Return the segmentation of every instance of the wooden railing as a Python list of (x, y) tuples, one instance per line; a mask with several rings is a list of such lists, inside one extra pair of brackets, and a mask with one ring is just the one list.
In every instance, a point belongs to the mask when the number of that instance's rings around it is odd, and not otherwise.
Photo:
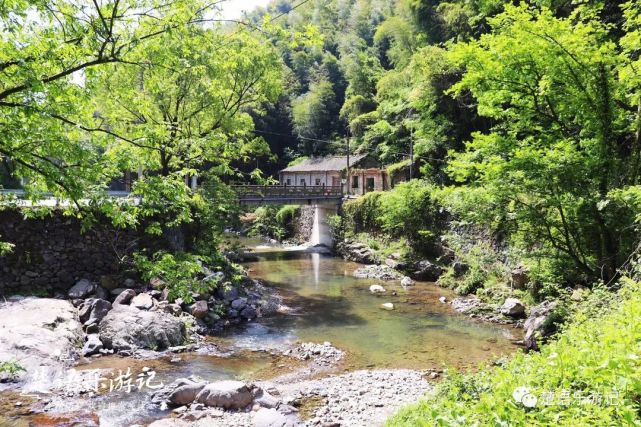
[(321, 199), (339, 199), (343, 197), (342, 186), (299, 186), (277, 185), (234, 185), (232, 187), (238, 196), (240, 201), (258, 201), (263, 200), (268, 201), (272, 200), (277, 201), (282, 201), (308, 199), (320, 200)]

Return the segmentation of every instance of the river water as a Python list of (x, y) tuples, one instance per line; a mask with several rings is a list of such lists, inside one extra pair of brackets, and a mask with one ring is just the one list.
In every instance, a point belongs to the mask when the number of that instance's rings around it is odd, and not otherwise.
[[(282, 347), (296, 341), (329, 342), (348, 353), (348, 363), (351, 368), (383, 368), (387, 367), (410, 368), (475, 367), (480, 363), (515, 350), (512, 340), (516, 339), (519, 333), (511, 327), (480, 322), (456, 313), (450, 306), (439, 301), (441, 296), (451, 299), (454, 295), (434, 284), (417, 282), (414, 286), (403, 288), (398, 281), (385, 281), (355, 278), (352, 274), (360, 265), (327, 255), (302, 251), (283, 251), (278, 248), (264, 248), (257, 254), (260, 260), (244, 264), (252, 277), (264, 280), (284, 297), (285, 304), (294, 310), (290, 313), (278, 315), (228, 331), (222, 341), (227, 345), (250, 348), (263, 347)], [(385, 295), (373, 295), (368, 291), (371, 284), (381, 284), (386, 290)], [(381, 309), (380, 304), (392, 302), (396, 308), (391, 311)]]
[[(345, 360), (339, 367), (340, 371), (367, 368), (470, 368), (517, 350), (511, 342), (520, 336), (518, 331), (510, 327), (479, 322), (454, 312), (449, 305), (439, 302), (440, 297), (453, 298), (452, 293), (431, 283), (418, 283), (405, 289), (396, 281), (383, 282), (378, 280), (354, 278), (352, 272), (361, 265), (327, 255), (277, 247), (260, 246), (254, 249), (259, 260), (244, 264), (252, 277), (263, 281), (283, 298), (284, 305), (290, 308), (284, 312), (230, 329), (220, 336), (210, 339), (232, 355), (223, 357), (200, 354), (185, 354), (163, 357), (153, 360), (136, 360), (112, 356), (95, 359), (77, 369), (109, 369), (113, 371), (131, 369), (135, 376), (146, 366), (156, 371), (156, 382), (167, 384), (178, 378), (195, 374), (209, 381), (225, 379), (264, 379), (296, 370), (299, 364), (262, 350), (284, 349), (297, 342), (330, 342), (347, 353)], [(52, 412), (72, 413), (79, 411), (80, 424), (70, 423), (66, 425), (90, 425), (85, 411), (99, 418), (101, 425), (119, 427), (170, 415), (150, 404), (150, 390), (110, 393), (98, 398), (66, 400), (62, 398), (51, 407)], [(15, 417), (3, 418), (0, 414), (0, 426), (9, 425), (27, 426), (35, 420), (30, 417)], [(379, 296), (370, 294), (369, 287), (373, 284), (380, 284), (386, 288), (386, 294)], [(36, 425), (57, 425), (56, 419), (43, 415), (37, 420)], [(392, 302), (396, 308), (391, 311), (381, 309), (380, 304)]]

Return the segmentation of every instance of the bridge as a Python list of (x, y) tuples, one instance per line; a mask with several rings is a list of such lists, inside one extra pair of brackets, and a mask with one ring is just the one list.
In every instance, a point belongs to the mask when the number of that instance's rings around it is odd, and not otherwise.
[(296, 204), (303, 205), (334, 204), (339, 205), (343, 197), (342, 186), (308, 186), (274, 185), (233, 185), (232, 188), (237, 195), (238, 199), (241, 204)]
[(342, 186), (302, 186), (280, 185), (234, 185), (233, 189), (236, 193), (240, 204), (250, 205), (255, 204), (283, 204), (314, 205), (314, 216), (310, 241), (310, 245), (323, 245), (329, 247), (333, 246), (333, 239), (328, 222), (329, 217), (338, 213), (339, 206), (343, 198)]

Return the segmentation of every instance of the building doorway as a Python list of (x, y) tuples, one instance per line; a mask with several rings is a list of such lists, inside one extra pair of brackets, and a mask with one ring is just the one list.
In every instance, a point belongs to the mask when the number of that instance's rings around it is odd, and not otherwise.
[(366, 180), (365, 188), (366, 192), (369, 192), (374, 191), (375, 187), (375, 179), (372, 177), (367, 177)]

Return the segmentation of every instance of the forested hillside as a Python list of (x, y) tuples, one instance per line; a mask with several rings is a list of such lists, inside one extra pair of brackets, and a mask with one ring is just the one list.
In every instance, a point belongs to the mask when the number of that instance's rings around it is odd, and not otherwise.
[[(346, 152), (346, 136), (352, 139), (352, 150), (375, 154), (386, 164), (407, 160), (412, 139), (418, 165), (422, 165), (428, 175), (447, 181), (448, 177), (440, 171), (448, 149), (460, 149), (474, 131), (487, 131), (492, 125), (491, 118), (479, 113), (469, 91), (454, 95), (448, 92), (464, 70), (447, 54), (453, 44), (477, 39), (492, 29), (487, 20), (503, 11), (506, 1), (458, 1), (446, 2), (411, 0), (379, 0), (373, 1), (333, 0), (313, 2), (280, 0), (272, 2), (266, 11), (260, 9), (249, 16), (257, 26), (264, 17), (286, 14), (280, 22), (287, 29), (301, 31), (312, 27), (320, 34), (316, 45), (293, 49), (290, 43), (276, 43), (286, 66), (285, 89), (278, 103), (270, 107), (267, 116), (258, 120), (257, 131), (267, 139), (282, 165), (296, 156)], [(571, 2), (532, 2), (531, 13), (549, 6), (554, 17), (564, 18), (575, 12)], [(617, 34), (621, 33), (621, 11), (614, 5), (607, 5), (601, 14), (603, 20), (618, 23)]]
[(287, 14), (283, 26), (303, 33), (311, 27), (318, 32), (318, 42), (297, 48), (288, 43), (276, 43), (285, 65), (285, 88), (278, 102), (257, 123), (257, 133), (263, 135), (277, 155), (281, 166), (296, 157), (346, 152), (348, 137), (352, 151), (370, 153), (392, 168), (407, 164), (412, 143), (415, 159), (415, 175), (438, 187), (442, 205), (459, 220), (486, 226), (506, 236), (528, 256), (535, 255), (540, 262), (556, 263), (555, 275), (542, 281), (612, 279), (635, 247), (635, 236), (641, 151), (641, 117), (639, 76), (639, 5), (635, 2), (537, 2), (465, 1), (439, 2), (411, 0), (379, 1), (274, 2), (266, 11), (257, 11), (250, 17), (258, 24), (263, 14)]

